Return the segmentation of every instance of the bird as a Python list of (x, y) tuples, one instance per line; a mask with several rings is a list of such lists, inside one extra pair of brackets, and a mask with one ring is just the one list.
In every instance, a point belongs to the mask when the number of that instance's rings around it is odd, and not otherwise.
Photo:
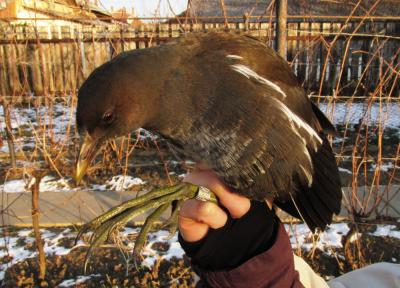
[[(76, 167), (75, 180), (80, 182), (100, 146), (108, 139), (143, 128), (164, 138), (176, 153), (197, 163), (204, 163), (214, 171), (233, 192), (261, 202), (270, 196), (274, 199), (274, 204), (295, 217), (304, 220), (312, 231), (323, 229), (332, 222), (333, 215), (340, 212), (342, 194), (339, 174), (334, 153), (328, 139), (335, 132), (335, 128), (327, 118), (309, 98), (286, 61), (261, 40), (245, 34), (213, 31), (204, 33), (189, 33), (159, 46), (124, 52), (94, 70), (79, 89), (76, 116), (77, 127), (82, 139)], [(164, 207), (173, 200), (182, 199), (182, 184), (164, 193), (158, 191), (131, 205), (114, 209), (104, 218), (98, 218), (90, 224), (98, 229), (98, 235), (131, 218), (127, 216), (117, 218), (128, 206), (137, 209)], [(113, 219), (119, 220), (101, 230), (101, 225)], [(160, 205), (154, 203), (159, 196), (167, 195)]]

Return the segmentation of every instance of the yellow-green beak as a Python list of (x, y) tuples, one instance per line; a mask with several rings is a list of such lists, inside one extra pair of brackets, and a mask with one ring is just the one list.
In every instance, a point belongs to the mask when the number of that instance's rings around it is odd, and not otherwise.
[(81, 142), (79, 156), (76, 164), (76, 168), (75, 172), (74, 179), (77, 185), (80, 183), (88, 168), (91, 162), (97, 153), (99, 143), (98, 139), (94, 139), (88, 134), (86, 134), (86, 135), (82, 137)]

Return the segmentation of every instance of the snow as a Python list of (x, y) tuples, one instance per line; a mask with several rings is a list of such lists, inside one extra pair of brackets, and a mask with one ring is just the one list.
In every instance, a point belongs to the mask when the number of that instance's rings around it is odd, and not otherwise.
[[(147, 267), (151, 268), (158, 259), (162, 260), (163, 259), (169, 260), (174, 257), (179, 258), (183, 258), (184, 252), (180, 245), (178, 241), (178, 235), (176, 232), (171, 238), (169, 232), (165, 230), (161, 230), (155, 232), (149, 233), (148, 240), (146, 244), (143, 249), (142, 255), (144, 258), (142, 264)], [(140, 229), (138, 228), (132, 228), (126, 227), (120, 231), (121, 237), (127, 239), (128, 235), (135, 234), (139, 233)], [(154, 244), (159, 242), (168, 243), (169, 249), (165, 252), (160, 252), (155, 250), (151, 248)], [(134, 243), (130, 241), (127, 246), (133, 249), (134, 247)]]
[(71, 189), (69, 183), (68, 185), (68, 181), (71, 179), (64, 178), (56, 179), (55, 177), (51, 176), (47, 176), (43, 177), (40, 183), (40, 191), (55, 192), (67, 192), (75, 190), (77, 190), (77, 188), (73, 189)]
[[(57, 179), (53, 176), (46, 175), (46, 176), (42, 178), (39, 188), (41, 192), (66, 192), (75, 191), (79, 188), (71, 188), (68, 183), (71, 178), (63, 178)], [(19, 193), (30, 192), (30, 188), (33, 183), (33, 179), (29, 181), (25, 179), (19, 179), (15, 180), (6, 181), (3, 185), (0, 185), (0, 191), (3, 191), (7, 193)]]
[(333, 115), (333, 119), (329, 117), (335, 125), (338, 124), (344, 124), (348, 122), (350, 124), (358, 124), (365, 115), (365, 124), (376, 124), (380, 122), (384, 123), (385, 127), (395, 128), (400, 129), (400, 104), (393, 102), (386, 102), (382, 105), (382, 109), (380, 113), (379, 103), (373, 103), (369, 109), (367, 103), (351, 103), (350, 105), (346, 103), (335, 103), (334, 105), (320, 102), (319, 107), (327, 116)]
[[(28, 148), (32, 149), (36, 144), (35, 133), (42, 135), (42, 128), (46, 127), (47, 134), (52, 137), (54, 141), (60, 141), (65, 139), (68, 126), (74, 127), (75, 123), (75, 109), (70, 107), (70, 103), (54, 103), (51, 110), (45, 106), (35, 107), (37, 106), (26, 106), (22, 107), (18, 106), (13, 107), (10, 112), (11, 123), (17, 151)], [(4, 113), (3, 106), (0, 109), (0, 129), (5, 129)], [(0, 150), (1, 152), (8, 153), (8, 147), (6, 143), (4, 143)], [(75, 129), (71, 129), (72, 133)]]
[[(143, 253), (144, 259), (142, 264), (150, 268), (151, 268), (157, 259), (165, 259), (169, 260), (174, 257), (179, 258), (183, 258), (184, 252), (179, 243), (177, 233), (174, 234), (173, 237), (169, 238), (169, 231), (162, 230), (149, 234), (149, 240), (144, 248)], [(33, 230), (29, 229), (23, 229), (18, 232), (17, 236), (7, 237), (0, 238), (0, 258), (8, 255), (12, 257), (12, 260), (8, 263), (0, 265), (0, 271), (4, 271), (9, 267), (28, 258), (37, 257), (36, 247), (33, 251), (26, 249), (25, 245), (18, 246), (17, 239), (23, 239), (25, 243), (34, 243), (34, 239)], [(66, 229), (58, 233), (53, 232), (46, 229), (40, 229), (42, 238), (44, 241), (44, 250), (46, 255), (65, 255), (71, 252), (71, 250), (77, 247), (85, 245), (82, 241), (78, 241), (77, 245), (71, 248), (67, 248), (63, 247), (59, 244), (61, 239), (68, 237), (69, 238), (75, 238), (76, 232), (71, 231), (71, 229)], [(151, 248), (157, 242), (169, 243), (169, 249), (165, 252), (161, 253)], [(140, 230), (137, 228), (133, 228), (125, 227), (121, 232), (121, 237), (124, 238), (131, 234), (137, 234)], [(60, 287), (66, 287), (71, 286), (75, 283), (82, 283), (72, 281), (85, 281), (88, 279), (80, 279), (78, 276), (78, 279), (69, 279), (64, 281)], [(127, 246), (133, 249), (134, 245), (130, 240)], [(3, 278), (5, 273), (0, 273), (0, 282)]]
[[(387, 172), (395, 168), (398, 169), (400, 168), (400, 166), (396, 165), (395, 166), (393, 162), (382, 162), (380, 166), (379, 165), (379, 170), (382, 171)], [(378, 165), (374, 163), (372, 165), (371, 163), (370, 171), (374, 171), (378, 169)]]
[[(325, 232), (313, 235), (309, 229), (305, 224), (284, 224), (289, 235), (291, 244), (293, 249), (301, 248), (309, 251), (315, 247), (328, 254), (333, 254), (332, 248), (342, 248), (342, 238), (350, 231), (348, 223), (336, 223), (330, 225)], [(160, 230), (149, 234), (149, 237), (143, 251), (143, 265), (151, 268), (157, 260), (169, 260), (175, 257), (179, 259), (183, 258), (184, 252), (178, 241), (178, 235), (176, 232), (171, 238), (168, 231)], [(0, 258), (8, 255), (13, 259), (8, 263), (0, 265), (0, 282), (4, 277), (4, 271), (15, 263), (37, 256), (36, 248), (31, 251), (25, 247), (27, 243), (34, 244), (33, 230), (29, 229), (22, 229), (17, 232), (16, 236), (4, 237), (0, 238)], [(44, 250), (47, 255), (65, 255), (71, 252), (74, 248), (85, 245), (84, 241), (78, 241), (77, 245), (71, 248), (65, 248), (60, 245), (60, 241), (64, 238), (75, 238), (76, 232), (68, 228), (58, 232), (51, 231), (47, 229), (41, 229), (41, 235), (44, 242)], [(381, 237), (392, 237), (400, 239), (400, 232), (395, 225), (377, 225), (376, 231), (368, 234)], [(65, 279), (58, 287), (69, 287), (77, 284), (82, 283), (92, 277), (97, 277), (100, 275), (96, 274), (87, 276), (79, 276), (75, 279)], [(133, 249), (134, 245), (133, 241), (129, 241), (127, 237), (139, 233), (139, 228), (135, 228), (125, 227), (120, 234), (122, 239), (128, 240), (126, 246)], [(166, 243), (170, 246), (167, 251), (163, 252), (158, 251), (152, 248), (154, 243)], [(358, 240), (362, 234), (356, 232), (350, 239), (351, 242)], [(0, 228), (0, 233), (4, 232), (4, 228)], [(18, 239), (23, 239), (22, 243), (18, 243)], [(397, 261), (394, 257), (392, 260)]]
[[(86, 190), (104, 191), (105, 190), (121, 191), (126, 190), (136, 185), (142, 185), (146, 183), (146, 182), (139, 178), (126, 175), (117, 175), (108, 180), (102, 185), (93, 184), (89, 186)], [(60, 178), (58, 179), (53, 176), (46, 175), (46, 176), (42, 178), (40, 185), (40, 192), (72, 192), (82, 190), (82, 187), (77, 187), (73, 188), (68, 184), (73, 180), (70, 178)], [(3, 191), (7, 193), (21, 193), (30, 192), (30, 186), (34, 183), (25, 179), (18, 179), (16, 180), (11, 180), (7, 181), (2, 185), (0, 185), (0, 191)]]
[(352, 171), (351, 171), (348, 169), (342, 167), (338, 167), (339, 172), (343, 172), (351, 175), (352, 173), (353, 175)]
[[(290, 237), (290, 241), (293, 249), (301, 247), (307, 250), (310, 250), (315, 247), (323, 251), (324, 251), (328, 248), (336, 247), (334, 248), (342, 248), (342, 237), (347, 234), (350, 229), (346, 223), (336, 223), (330, 225), (324, 232), (320, 234), (318, 238), (313, 242), (313, 234), (305, 224), (294, 224), (291, 226), (286, 224), (285, 227)], [(329, 249), (328, 250), (325, 252), (329, 252)]]
[(400, 239), (400, 231), (398, 230), (396, 230), (396, 226), (394, 225), (383, 225), (378, 226), (375, 232), (369, 234), (376, 236), (385, 237), (387, 236), (388, 237), (396, 238)]
[[(143, 253), (146, 257), (147, 254), (149, 256), (145, 258), (145, 263), (149, 263), (154, 259), (152, 255), (157, 255), (157, 251), (153, 250), (151, 247), (154, 243), (167, 241), (170, 245), (169, 248), (161, 258), (162, 259), (170, 260), (170, 259), (175, 257), (178, 258), (182, 258), (184, 254), (184, 252), (180, 245), (178, 241), (178, 236), (177, 232), (172, 238), (168, 239), (170, 235), (168, 231), (157, 231), (152, 235), (151, 239), (146, 246)], [(148, 267), (150, 267), (155, 263), (153, 262), (151, 266)]]
[[(12, 260), (8, 263), (2, 264), (0, 266), (0, 271), (5, 271), (9, 267), (16, 263), (20, 262), (28, 258), (36, 257), (38, 253), (37, 254), (36, 247), (32, 252), (24, 246), (29, 243), (34, 243), (35, 239), (34, 238), (33, 230), (29, 229), (24, 229), (19, 231), (17, 237), (4, 237), (0, 238), (0, 258), (7, 256), (11, 256)], [(77, 247), (84, 245), (83, 241), (78, 241), (77, 245), (71, 248), (66, 248), (59, 245), (59, 241), (64, 238), (69, 237), (75, 237), (76, 234), (71, 231), (70, 229), (66, 229), (59, 233), (55, 233), (44, 229), (40, 229), (42, 239), (44, 240), (44, 251), (46, 255), (64, 255), (68, 254), (71, 250)], [(18, 239), (23, 239), (26, 244), (18, 243)], [(4, 273), (0, 273), (0, 281), (4, 278)], [(0, 228), (0, 234), (2, 234), (4, 228)]]
[[(1, 238), (0, 239), (0, 258), (7, 256), (9, 256), (13, 257), (12, 261), (9, 263), (0, 265), (0, 270), (5, 270), (9, 264), (9, 266), (10, 266), (15, 263), (22, 261), (28, 258), (33, 257), (38, 253), (31, 251), (27, 250), (24, 246), (19, 246), (18, 243), (18, 237), (3, 237)], [(31, 243), (35, 240), (33, 238), (29, 237), (30, 238), (26, 238), (26, 243)]]
[[(350, 230), (347, 223), (336, 223), (331, 225), (313, 241), (313, 234), (305, 224), (296, 224), (290, 225), (286, 224), (285, 227), (289, 235), (291, 244), (293, 249), (296, 249), (300, 247), (309, 251), (315, 247), (329, 254), (331, 253), (331, 248), (342, 248), (342, 237), (346, 235)], [(396, 229), (396, 225), (377, 225), (377, 231), (368, 234), (375, 236), (382, 237), (391, 237), (400, 239), (400, 231)], [(357, 241), (361, 237), (362, 233), (356, 233), (348, 240), (351, 242)]]
[(139, 178), (130, 176), (128, 175), (118, 175), (113, 177), (112, 178), (112, 179), (105, 181), (107, 182), (103, 185), (93, 185), (94, 190), (106, 190), (121, 191), (126, 190), (136, 185), (142, 185), (146, 183), (146, 182)]
[(16, 180), (11, 180), (6, 182), (2, 185), (0, 185), (0, 190), (8, 193), (12, 193), (25, 192), (25, 188), (27, 184), (24, 180), (20, 179)]
[(68, 279), (61, 282), (58, 286), (59, 287), (69, 287), (77, 285), (83, 283), (88, 280), (94, 277), (101, 277), (101, 275), (99, 274), (90, 274), (92, 275), (83, 276), (79, 276), (75, 279)]

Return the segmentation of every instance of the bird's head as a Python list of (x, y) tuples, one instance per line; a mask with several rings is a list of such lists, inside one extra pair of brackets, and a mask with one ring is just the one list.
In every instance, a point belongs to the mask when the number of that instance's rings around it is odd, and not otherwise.
[(88, 78), (81, 87), (78, 94), (78, 101), (76, 115), (76, 121), (81, 140), (80, 145), (80, 151), (76, 165), (76, 169), (74, 177), (77, 184), (79, 184), (87, 169), (97, 153), (99, 149), (106, 140), (116, 136), (125, 135), (142, 127), (148, 122), (156, 110), (153, 104), (154, 93), (151, 88), (146, 87), (145, 75), (140, 70), (140, 58), (136, 66), (122, 58), (117, 61), (112, 61), (104, 64), (95, 70)]

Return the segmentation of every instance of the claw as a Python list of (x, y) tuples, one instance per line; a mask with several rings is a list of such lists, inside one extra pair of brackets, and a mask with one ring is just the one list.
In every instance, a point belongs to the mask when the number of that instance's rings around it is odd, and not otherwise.
[(82, 235), (90, 230), (95, 229), (110, 219), (132, 207), (138, 206), (161, 196), (171, 194), (176, 192), (181, 189), (184, 189), (188, 184), (183, 183), (165, 188), (160, 189), (150, 192), (131, 200), (129, 200), (111, 209), (105, 213), (97, 217), (88, 223), (83, 226), (77, 235), (75, 241), (75, 246), (78, 240), (82, 237)]
[[(124, 227), (131, 219), (152, 209), (156, 209), (147, 219), (138, 237), (135, 242), (134, 252), (139, 256), (145, 242), (147, 235), (154, 223), (168, 207), (172, 201), (194, 198), (200, 187), (192, 184), (184, 183), (166, 188), (156, 190), (131, 200), (125, 202), (120, 205), (113, 208), (104, 214), (99, 216), (87, 224), (83, 226), (76, 239), (76, 241), (86, 232), (93, 229), (94, 231), (90, 239), (90, 246), (85, 257), (84, 270), (86, 274), (88, 263), (93, 252), (93, 249), (98, 247), (103, 243), (109, 239), (110, 235), (121, 227)], [(177, 216), (178, 211), (174, 212)]]

